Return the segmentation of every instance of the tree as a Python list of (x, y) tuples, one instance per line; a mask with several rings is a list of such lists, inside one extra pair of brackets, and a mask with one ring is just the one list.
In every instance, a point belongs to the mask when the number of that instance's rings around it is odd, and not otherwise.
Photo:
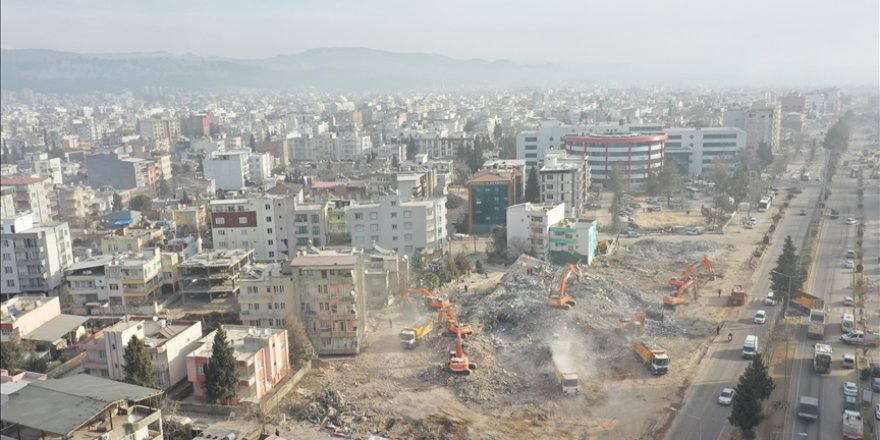
[(480, 260), (477, 260), (475, 264), (475, 272), (479, 274), (484, 275), (486, 274), (486, 271), (483, 265)]
[(0, 368), (11, 371), (17, 370), (23, 365), (24, 359), (24, 354), (19, 343), (15, 341), (8, 341), (4, 342), (0, 342)]
[(536, 203), (540, 201), (539, 187), (537, 171), (537, 167), (533, 167), (529, 172), (526, 184), (525, 191), (525, 199), (529, 202)]
[(500, 123), (496, 123), (493, 130), (493, 139), (496, 143), (499, 142), (502, 137), (502, 126)]
[(150, 359), (144, 350), (144, 346), (143, 341), (136, 336), (132, 336), (125, 348), (124, 355), (124, 363), (125, 381), (131, 384), (146, 387), (155, 387), (155, 380), (152, 372), (153, 368)]
[(290, 363), (295, 369), (299, 369), (308, 363), (317, 358), (316, 352), (301, 322), (294, 312), (292, 312), (285, 318), (288, 342)]
[(763, 419), (761, 401), (769, 398), (775, 388), (775, 383), (769, 375), (768, 370), (760, 354), (756, 354), (740, 378), (735, 390), (729, 422), (741, 430), (744, 438), (750, 439), (754, 437), (754, 429)]
[(285, 164), (280, 164), (273, 168), (272, 173), (274, 175), (279, 175), (279, 176), (288, 174), (289, 170), (288, 166)]
[(717, 159), (713, 162), (713, 166), (708, 175), (708, 180), (713, 183), (716, 193), (726, 193), (728, 189), (728, 184), (729, 174), (726, 165), (719, 159)]
[(186, 190), (183, 190), (181, 197), (180, 202), (185, 205), (188, 205), (192, 203), (192, 199), (189, 196)]
[(471, 120), (467, 120), (464, 126), (463, 131), (467, 133), (473, 132), (475, 130), (476, 126), (476, 121)]
[(157, 191), (160, 197), (167, 197), (171, 192), (171, 190), (167, 180), (164, 179), (160, 181), (158, 186)]
[(645, 188), (647, 195), (652, 196), (657, 196), (661, 194), (662, 190), (660, 182), (660, 170), (655, 168), (648, 171), (647, 176), (645, 182)]
[(678, 191), (683, 187), (683, 182), (675, 166), (670, 163), (666, 163), (659, 172), (659, 185), (661, 189), (661, 193), (666, 197), (668, 206), (671, 206), (672, 195)]
[(118, 193), (114, 193), (113, 195), (112, 206), (112, 210), (115, 211), (121, 211), (123, 208), (122, 197)]
[(46, 373), (48, 370), (48, 359), (44, 356), (39, 356), (35, 351), (31, 351), (28, 358), (24, 363), (22, 368), (26, 371), (34, 372), (39, 373)]
[(763, 362), (763, 358), (761, 354), (757, 353), (745, 370), (744, 375), (747, 379), (747, 383), (751, 384), (753, 395), (760, 400), (767, 400), (775, 389), (776, 385), (769, 373), (767, 365)]
[(406, 156), (408, 160), (412, 161), (415, 157), (418, 152), (418, 148), (414, 138), (410, 137), (406, 142)]
[(234, 356), (233, 348), (227, 339), (225, 331), (222, 326), (218, 328), (214, 338), (212, 349), (212, 355), (205, 367), (206, 389), (208, 400), (213, 403), (218, 401), (224, 403), (236, 396), (237, 380), (235, 373), (236, 362)]
[(462, 274), (466, 274), (470, 272), (471, 268), (470, 263), (466, 256), (462, 253), (458, 253), (454, 258), (454, 262), (459, 273)]
[(130, 200), (129, 205), (129, 209), (142, 212), (149, 211), (152, 207), (152, 199), (145, 195), (138, 195)]
[(762, 141), (757, 149), (758, 164), (761, 169), (765, 169), (772, 164), (773, 160), (773, 154), (769, 144), (763, 141)]
[(507, 256), (507, 239), (506, 228), (496, 224), (491, 231), (491, 254), (497, 257), (506, 260)]
[(799, 258), (797, 254), (790, 235), (785, 238), (782, 252), (777, 260), (777, 265), (770, 274), (771, 286), (771, 290), (778, 293), (781, 292), (786, 295), (790, 292), (799, 292), (802, 288), (805, 281), (805, 277), (798, 262)]

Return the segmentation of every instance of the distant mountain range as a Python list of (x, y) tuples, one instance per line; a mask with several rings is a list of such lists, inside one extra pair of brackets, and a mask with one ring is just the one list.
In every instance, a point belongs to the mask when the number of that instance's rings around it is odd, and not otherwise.
[(559, 86), (578, 82), (579, 74), (559, 66), (518, 64), (509, 61), (461, 60), (434, 54), (412, 53), (395, 53), (363, 48), (324, 48), (259, 60), (215, 58), (163, 53), (85, 54), (38, 49), (0, 50), (0, 88), (7, 90), (31, 89), (36, 91), (55, 92), (108, 91), (127, 89), (137, 91), (146, 86), (197, 89), (251, 88), (275, 89), (366, 90), (406, 90), (519, 87), (524, 86)]

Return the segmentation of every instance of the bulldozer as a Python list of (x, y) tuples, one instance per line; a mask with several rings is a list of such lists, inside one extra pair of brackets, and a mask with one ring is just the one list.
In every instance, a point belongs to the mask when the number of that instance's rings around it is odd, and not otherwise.
[(420, 294), (425, 299), (425, 303), (429, 308), (438, 309), (449, 306), (450, 304), (448, 298), (435, 296), (432, 292), (424, 288), (405, 288), (402, 295), (402, 301), (406, 301), (413, 292)]
[(449, 371), (456, 374), (466, 375), (470, 375), (472, 371), (477, 369), (477, 364), (470, 362), (467, 355), (464, 351), (463, 341), (461, 332), (460, 331), (456, 333), (456, 345), (455, 350), (451, 350), (449, 354), (449, 361), (447, 365), (448, 372)]
[(574, 264), (570, 264), (560, 283), (558, 291), (552, 289), (547, 300), (547, 305), (553, 307), (568, 310), (576, 305), (575, 300), (566, 294), (567, 283), (573, 273), (579, 281), (579, 273), (577, 268)]
[(474, 330), (472, 325), (460, 323), (455, 313), (451, 310), (451, 306), (449, 307), (444, 305), (439, 311), (437, 320), (441, 325), (446, 319), (446, 327), (449, 333), (455, 334), (460, 333), (464, 336), (473, 334)]

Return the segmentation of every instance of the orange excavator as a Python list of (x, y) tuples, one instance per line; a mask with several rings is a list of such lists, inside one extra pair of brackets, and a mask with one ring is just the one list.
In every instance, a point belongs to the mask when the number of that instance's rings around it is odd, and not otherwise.
[(559, 289), (558, 291), (552, 290), (547, 300), (547, 305), (553, 307), (567, 310), (576, 305), (575, 300), (566, 294), (567, 282), (573, 273), (579, 281), (579, 273), (576, 265), (570, 264), (566, 273), (563, 277), (560, 283)]
[(464, 351), (463, 341), (461, 331), (457, 332), (456, 346), (455, 350), (450, 351), (449, 362), (447, 366), (448, 370), (453, 373), (465, 375), (470, 375), (472, 371), (477, 369), (477, 365), (469, 361), (467, 354)]
[(451, 333), (456, 334), (460, 333), (463, 337), (474, 333), (473, 325), (460, 323), (454, 312), (452, 311), (450, 306), (442, 305), (438, 314), (438, 321), (441, 325), (444, 320), (447, 320), (447, 330)]
[(450, 304), (449, 299), (435, 296), (432, 292), (424, 288), (405, 288), (403, 292), (402, 299), (404, 302), (408, 299), (410, 294), (414, 292), (419, 294), (425, 298), (425, 301), (428, 306), (435, 309), (440, 309), (444, 307), (448, 307)]
[(686, 284), (690, 281), (691, 276), (698, 268), (702, 266), (709, 272), (713, 279), (721, 276), (715, 272), (713, 266), (706, 255), (702, 259), (688, 266), (683, 273), (682, 278), (673, 277), (668, 280), (667, 284), (671, 286), (679, 287)]
[(691, 278), (686, 282), (680, 285), (675, 291), (668, 295), (663, 298), (663, 304), (670, 306), (676, 306), (681, 304), (685, 302), (684, 294), (693, 287), (695, 288), (700, 282), (700, 280), (695, 278)]

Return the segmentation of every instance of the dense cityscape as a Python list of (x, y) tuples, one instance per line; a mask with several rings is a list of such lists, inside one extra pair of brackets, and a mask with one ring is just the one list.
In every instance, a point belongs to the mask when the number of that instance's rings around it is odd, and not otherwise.
[(322, 67), (351, 59), (365, 73), (363, 49), (309, 53), (310, 71), (268, 61), (55, 52), (4, 47), (0, 111), (0, 331), (2, 352), (0, 437), (12, 439), (188, 440), (193, 439), (740, 439), (880, 439), (880, 161), (880, 92), (875, 84), (709, 87), (613, 86), (570, 80), (571, 71), (528, 83), (554, 67), (434, 59), (440, 80), (402, 66), (428, 62), (425, 55), (382, 53), (397, 71), (383, 80), (363, 73), (344, 88), (345, 72)]

